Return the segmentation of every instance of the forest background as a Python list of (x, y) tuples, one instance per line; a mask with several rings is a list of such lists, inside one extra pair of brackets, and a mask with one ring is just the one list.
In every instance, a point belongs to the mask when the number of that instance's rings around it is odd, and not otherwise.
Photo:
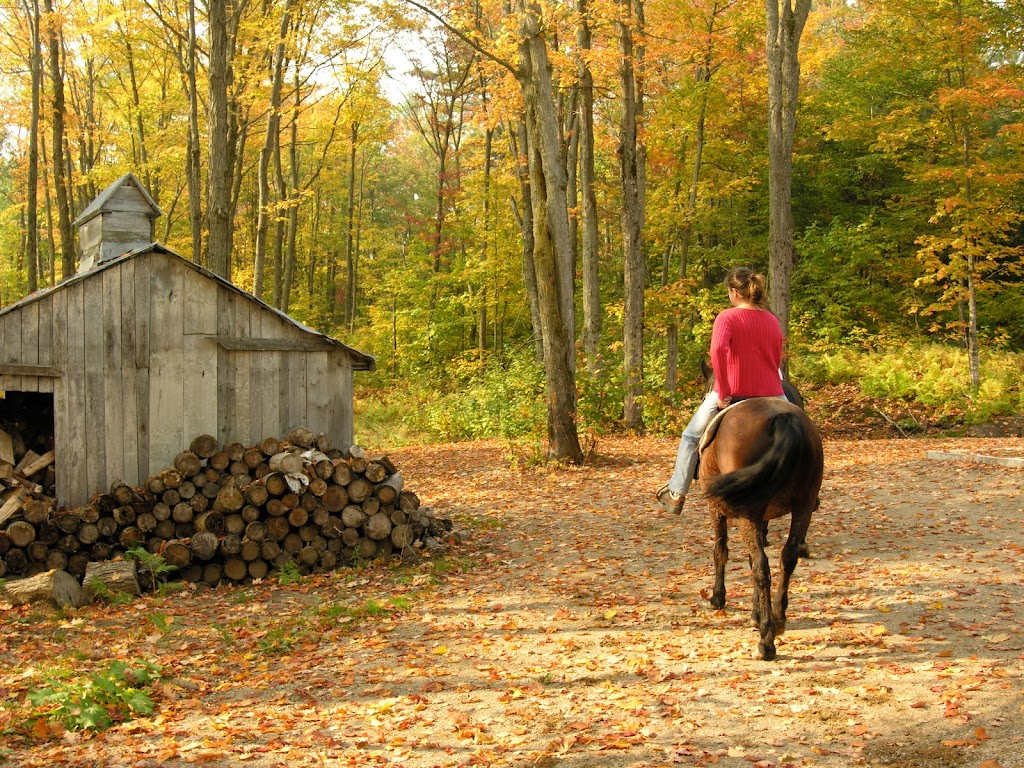
[[(727, 304), (721, 278), (738, 263), (770, 274), (769, 101), (766, 13), (777, 0), (576, 0), (572, 2), (347, 2), (343, 0), (87, 0), (0, 0), (0, 131), (0, 307), (75, 273), (78, 259), (72, 222), (107, 184), (131, 170), (162, 208), (156, 239), (304, 322), (377, 358), (379, 370), (358, 379), (356, 438), (367, 444), (498, 436), (540, 447), (551, 420), (551, 359), (564, 346), (570, 413), (584, 444), (607, 431), (677, 432), (703, 388), (699, 373), (714, 315)], [(819, 403), (819, 419), (838, 417), (837, 390), (890, 403), (878, 411), (895, 430), (954, 429), (1024, 413), (1024, 3), (1019, 0), (797, 0), (808, 14), (799, 39), (799, 87), (792, 155), (792, 275), (773, 285), (773, 301), (784, 286), (790, 376)], [(545, 333), (545, 293), (561, 296), (559, 334)], [(560, 208), (566, 232), (537, 225), (537, 216)], [(568, 269), (546, 258), (564, 245)]]

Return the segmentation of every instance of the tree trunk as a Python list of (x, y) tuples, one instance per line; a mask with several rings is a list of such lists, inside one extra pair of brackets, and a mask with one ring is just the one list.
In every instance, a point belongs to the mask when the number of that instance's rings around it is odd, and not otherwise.
[(811, 5), (809, 0), (781, 0), (766, 0), (769, 130), (769, 291), (772, 308), (781, 323), (784, 333), (788, 334), (791, 292), (791, 281), (795, 258), (792, 207), (792, 151), (796, 120), (800, 71), (798, 54), (800, 40)]
[(274, 147), (279, 143), (280, 121), (280, 110), (285, 58), (285, 41), (290, 27), (292, 0), (286, 0), (281, 20), (277, 45), (272, 56), (271, 67), (271, 88), (266, 130), (257, 171), (258, 203), (254, 271), (254, 295), (262, 299), (264, 288), (264, 271), (269, 223), (272, 218), (269, 177), (271, 161), (274, 155)]
[(533, 3), (521, 6), (520, 76), (526, 110), (528, 139), (527, 154), (529, 160), (534, 222), (534, 262), (539, 294), (547, 388), (549, 453), (553, 459), (581, 463), (583, 459), (576, 426), (575, 337), (573, 300), (574, 280), (566, 190), (565, 170), (562, 159), (550, 64), (540, 24), (540, 9)]
[(526, 124), (524, 120), (519, 122), (515, 129), (509, 128), (508, 132), (513, 155), (516, 159), (516, 173), (519, 183), (523, 206), (521, 210), (512, 199), (513, 210), (520, 230), (522, 246), (521, 253), (522, 274), (530, 315), (533, 334), (535, 360), (540, 363), (544, 361), (543, 338), (543, 329), (540, 314), (540, 302), (535, 267), (533, 260), (534, 238), (533, 204), (529, 173), (529, 161), (526, 155), (528, 144)]
[(61, 271), (63, 279), (73, 275), (75, 270), (75, 241), (72, 227), (68, 189), (68, 182), (66, 178), (64, 160), (67, 143), (65, 135), (64, 116), (66, 109), (65, 104), (63, 68), (61, 64), (61, 38), (54, 13), (52, 0), (45, 0), (45, 8), (49, 21), (47, 25), (52, 93), (52, 163), (58, 213), (58, 224), (61, 252)]
[(209, 20), (208, 147), (208, 209), (209, 233), (207, 247), (207, 267), (214, 273), (230, 281), (231, 209), (231, 195), (233, 172), (229, 142), (229, 123), (228, 104), (231, 79), (227, 0), (209, 0)]
[(40, 106), (42, 82), (42, 66), (40, 50), (40, 14), (38, 0), (26, 1), (26, 9), (31, 29), (29, 60), (31, 76), (31, 106), (28, 142), (28, 161), (26, 185), (26, 215), (25, 264), (27, 268), (27, 287), (29, 294), (38, 290), (38, 199), (39, 137)]
[(203, 259), (201, 145), (199, 121), (198, 74), (197, 76), (198, 55), (197, 25), (195, 15), (195, 3), (187, 4), (189, 23), (186, 50), (182, 66), (189, 102), (189, 129), (187, 145), (186, 170), (188, 186), (192, 248), (192, 260), (197, 263), (201, 263)]
[(646, 283), (646, 263), (642, 233), (644, 221), (645, 150), (637, 129), (643, 118), (643, 45), (634, 43), (634, 32), (641, 40), (644, 33), (643, 3), (639, 0), (623, 0), (623, 19), (620, 23), (621, 80), (623, 101), (620, 132), (619, 155), (623, 203), (621, 216), (623, 232), (624, 266), (624, 318), (623, 322), (625, 382), (624, 405), (624, 422), (627, 429), (641, 434), (644, 430), (642, 402), (643, 388), (643, 355), (644, 291)]
[[(583, 330), (582, 335), (583, 349), (590, 375), (597, 377), (601, 367), (600, 352), (600, 340), (602, 324), (598, 243), (599, 239), (595, 185), (594, 142), (594, 92), (593, 76), (585, 54), (578, 58), (577, 69), (580, 85), (580, 112), (579, 179), (582, 234), (581, 243), (583, 310)], [(577, 31), (577, 43), (581, 52), (589, 52), (592, 44), (592, 35), (588, 19), (589, 11), (589, 0), (577, 0), (577, 9), (580, 19), (580, 25)]]
[(350, 125), (350, 140), (348, 187), (348, 195), (346, 211), (346, 284), (345, 307), (345, 325), (351, 330), (354, 326), (356, 314), (356, 278), (354, 240), (355, 218), (356, 162), (358, 144), (359, 124), (356, 120)]

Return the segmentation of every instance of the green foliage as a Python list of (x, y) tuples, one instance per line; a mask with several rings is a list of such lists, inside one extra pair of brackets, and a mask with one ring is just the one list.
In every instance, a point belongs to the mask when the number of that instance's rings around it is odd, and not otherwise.
[(297, 564), (294, 560), (287, 560), (280, 568), (277, 572), (277, 577), (278, 583), (282, 586), (286, 586), (300, 582), (302, 579), (302, 575)]
[(44, 674), (44, 686), (29, 692), (27, 696), (31, 705), (43, 711), (39, 715), (50, 721), (58, 721), (71, 730), (104, 730), (116, 722), (122, 722), (138, 715), (151, 714), (156, 708), (144, 688), (156, 682), (160, 676), (160, 666), (145, 661), (129, 664), (115, 660), (103, 671), (84, 678), (74, 676), (65, 670), (54, 670)]
[(151, 574), (157, 586), (165, 583), (169, 574), (174, 572), (179, 567), (167, 563), (162, 556), (151, 553), (140, 545), (136, 545), (125, 551), (125, 557), (131, 560), (136, 560), (143, 568)]
[(441, 441), (452, 441), (499, 437), (510, 439), (539, 436), (545, 424), (546, 400), (542, 368), (524, 352), (503, 366), (495, 362), (481, 362), (473, 356), (465, 356), (452, 361), (443, 374), (425, 378), (413, 375), (400, 389), (387, 389), (372, 393), (363, 392), (358, 400), (357, 419), (360, 427), (358, 441), (365, 445), (395, 445), (394, 435)]
[(108, 605), (125, 605), (133, 602), (134, 598), (131, 594), (124, 592), (111, 590), (108, 585), (98, 578), (94, 577), (87, 581), (84, 585), (93, 596)]
[(977, 392), (972, 392), (967, 354), (963, 349), (939, 345), (921, 345), (880, 352), (845, 349), (811, 358), (801, 357), (793, 372), (795, 380), (812, 384), (855, 382), (866, 396), (923, 404), (940, 416), (962, 416), (969, 423), (980, 423), (999, 415), (1024, 412), (1024, 383), (1020, 375), (1024, 355), (1010, 353), (981, 355), (981, 386)]

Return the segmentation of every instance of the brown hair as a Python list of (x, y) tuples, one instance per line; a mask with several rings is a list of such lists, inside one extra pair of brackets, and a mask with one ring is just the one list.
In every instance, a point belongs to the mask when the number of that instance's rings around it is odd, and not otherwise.
[(735, 267), (728, 272), (724, 282), (727, 288), (734, 288), (742, 299), (761, 309), (770, 310), (766, 292), (766, 280), (764, 275), (755, 273), (747, 267)]

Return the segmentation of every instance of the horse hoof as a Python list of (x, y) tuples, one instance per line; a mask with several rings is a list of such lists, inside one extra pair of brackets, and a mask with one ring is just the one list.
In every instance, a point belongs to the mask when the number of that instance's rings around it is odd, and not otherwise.
[(774, 644), (767, 644), (762, 640), (758, 645), (758, 653), (761, 659), (767, 661), (771, 661), (775, 659), (776, 655), (776, 649)]

